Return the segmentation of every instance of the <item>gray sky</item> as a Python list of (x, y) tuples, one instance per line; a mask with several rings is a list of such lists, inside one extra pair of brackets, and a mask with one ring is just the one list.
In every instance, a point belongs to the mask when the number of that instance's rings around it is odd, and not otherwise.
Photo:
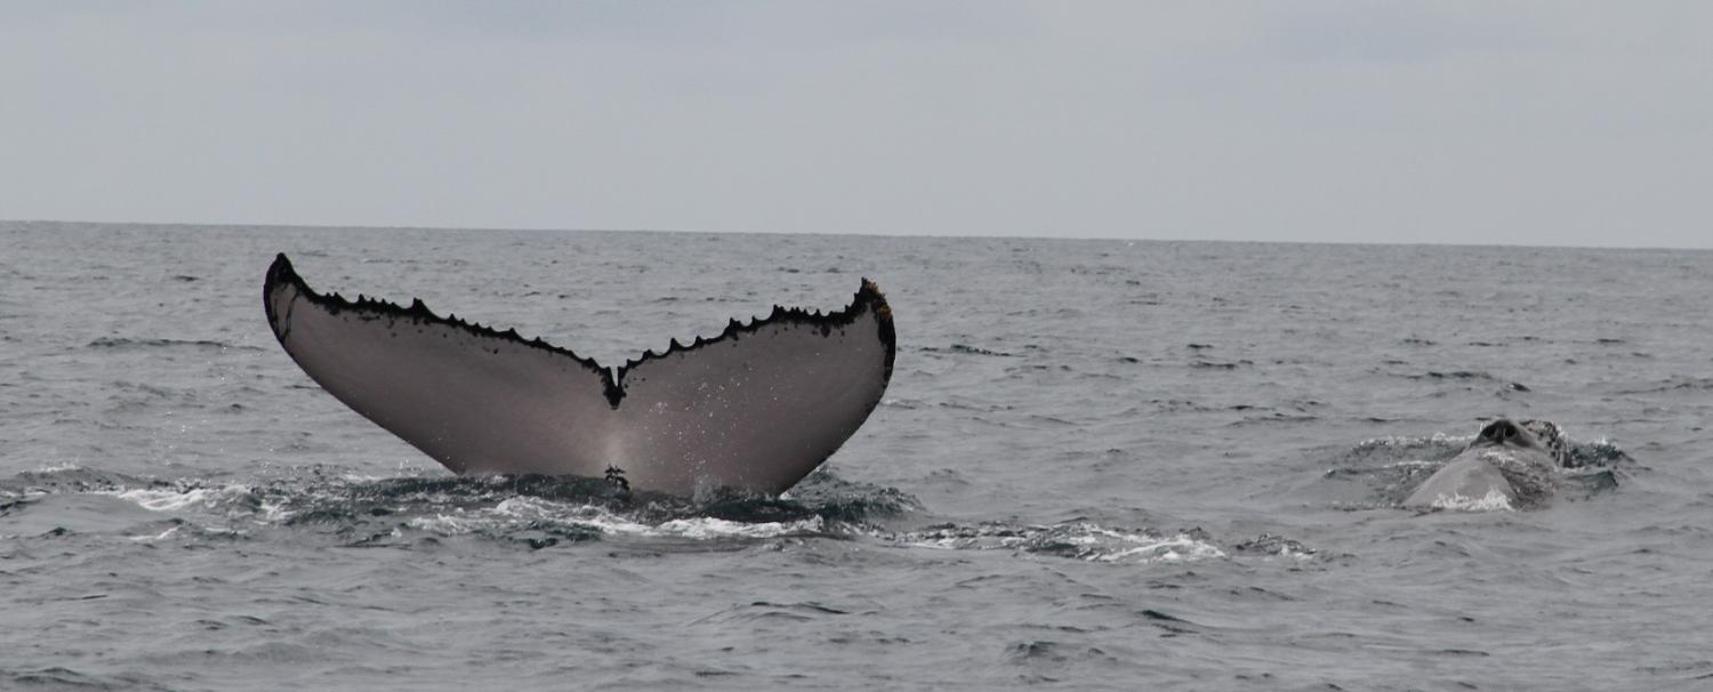
[(0, 218), (129, 221), (1220, 239), (1713, 247), (1713, 3), (1701, 2), (898, 2), (88, 2), (52, 1), (0, 4)]

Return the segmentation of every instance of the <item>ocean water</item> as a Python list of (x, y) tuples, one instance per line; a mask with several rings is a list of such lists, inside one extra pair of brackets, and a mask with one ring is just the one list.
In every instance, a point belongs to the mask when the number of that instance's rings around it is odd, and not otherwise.
[[(181, 689), (311, 688), (814, 689), (1713, 689), (1713, 437), (1705, 427), (1713, 412), (1713, 253), (1695, 251), (613, 233), (201, 227), (0, 222), (0, 688)], [(266, 265), (282, 250), (317, 290), (410, 300), (614, 362), (786, 305), (839, 309), (867, 275), (888, 292), (899, 336), (895, 374), (881, 407), (821, 471), (782, 497), (629, 504), (551, 479), (460, 479), (320, 391), (277, 346), (262, 317), (260, 287)], [(1555, 420), (1571, 437), (1576, 462), (1547, 506), (1526, 510), (1414, 512), (1396, 507), (1411, 486), (1469, 442), (1483, 420), (1499, 415)]]

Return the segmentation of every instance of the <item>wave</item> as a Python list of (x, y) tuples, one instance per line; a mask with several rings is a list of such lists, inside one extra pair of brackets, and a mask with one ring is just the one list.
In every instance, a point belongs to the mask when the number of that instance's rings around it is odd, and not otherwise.
[(1013, 357), (1017, 354), (958, 343), (953, 343), (945, 348), (930, 346), (919, 347), (917, 351), (925, 353), (944, 353), (964, 355), (977, 355), (997, 357)]
[(1081, 519), (1044, 526), (1001, 522), (941, 523), (910, 531), (886, 528), (923, 510), (916, 498), (897, 489), (845, 480), (820, 471), (783, 496), (717, 495), (695, 499), (630, 494), (602, 480), (541, 477), (363, 477), (324, 467), (293, 468), (285, 477), (258, 481), (158, 480), (71, 467), (23, 473), (0, 482), (0, 514), (30, 510), (30, 504), (50, 495), (112, 498), (148, 516), (125, 525), (123, 539), (142, 542), (185, 541), (202, 543), (278, 539), (281, 532), (354, 548), (390, 547), (407, 549), (454, 539), (473, 539), (534, 550), (593, 541), (647, 541), (668, 549), (740, 549), (757, 541), (800, 539), (860, 540), (907, 548), (1009, 552), (1013, 554), (1119, 564), (1171, 563), (1244, 556), (1306, 558), (1315, 551), (1293, 541), (1267, 536), (1224, 546), (1198, 529), (1171, 531), (1107, 526)]
[(910, 546), (962, 550), (1005, 550), (1028, 554), (1056, 556), (1096, 562), (1174, 562), (1227, 557), (1227, 553), (1203, 534), (1196, 532), (1180, 532), (1164, 535), (1141, 529), (1108, 528), (1085, 520), (1049, 526), (1020, 526), (1002, 523), (983, 523), (972, 526), (946, 524), (893, 536), (896, 540)]
[(113, 350), (122, 350), (152, 348), (186, 348), (257, 351), (262, 349), (252, 346), (240, 346), (214, 340), (194, 340), (159, 338), (100, 337), (88, 342), (87, 347), (92, 349)]
[(1253, 361), (1245, 359), (1234, 361), (1213, 361), (1202, 359), (1189, 362), (1189, 367), (1196, 369), (1211, 370), (1235, 370), (1241, 367), (1249, 367), (1254, 365)]
[(1701, 392), (1713, 389), (1713, 378), (1703, 377), (1675, 377), (1660, 382), (1654, 386), (1637, 389), (1629, 389), (1621, 390), (1615, 393), (1623, 395), (1658, 394), (1672, 392)]

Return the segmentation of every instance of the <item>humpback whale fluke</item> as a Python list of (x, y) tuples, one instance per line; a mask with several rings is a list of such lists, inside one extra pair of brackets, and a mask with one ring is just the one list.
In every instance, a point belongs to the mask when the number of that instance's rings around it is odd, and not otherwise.
[(817, 468), (857, 430), (879, 402), (891, 376), (896, 338), (890, 308), (876, 284), (864, 279), (849, 308), (826, 314), (776, 307), (769, 316), (744, 324), (733, 319), (720, 335), (647, 353), (614, 369), (545, 342), (437, 315), (418, 299), (408, 307), (361, 297), (355, 301), (313, 291), (280, 253), (267, 272), (263, 290), (264, 311), (280, 344), (313, 380), (350, 407), (459, 474), (506, 473), (618, 478), (637, 490), (688, 496), (718, 487), (778, 494)]

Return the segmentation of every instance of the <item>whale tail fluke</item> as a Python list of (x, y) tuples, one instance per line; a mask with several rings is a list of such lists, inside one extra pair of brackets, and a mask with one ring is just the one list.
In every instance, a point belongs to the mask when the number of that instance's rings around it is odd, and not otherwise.
[(614, 369), (545, 342), (435, 314), (419, 300), (405, 307), (360, 296), (356, 301), (311, 290), (282, 253), (267, 271), (263, 290), (264, 314), (281, 345), (312, 379), (345, 404), (456, 472), (618, 477), (637, 490), (688, 496), (720, 488), (780, 493), (814, 470), (850, 437), (878, 404), (890, 378), (896, 349), (891, 311), (878, 287), (865, 279), (849, 307), (827, 314), (780, 308), (764, 319), (730, 323), (720, 335), (646, 354)]

